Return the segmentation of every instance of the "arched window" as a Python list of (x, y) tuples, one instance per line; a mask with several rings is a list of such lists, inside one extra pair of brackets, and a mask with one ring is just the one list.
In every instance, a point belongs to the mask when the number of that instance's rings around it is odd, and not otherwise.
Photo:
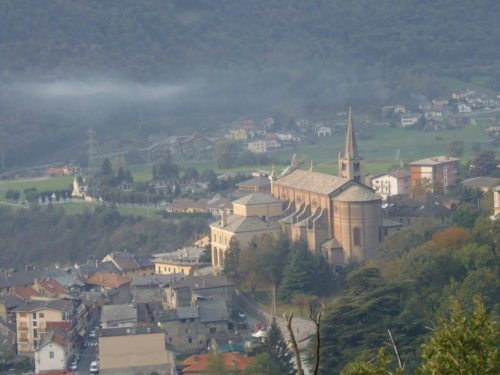
[(361, 237), (360, 228), (356, 227), (353, 230), (353, 242), (354, 246), (361, 246)]

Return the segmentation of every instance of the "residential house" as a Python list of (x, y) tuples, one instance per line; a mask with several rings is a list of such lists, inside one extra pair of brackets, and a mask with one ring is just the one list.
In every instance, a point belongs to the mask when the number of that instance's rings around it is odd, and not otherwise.
[(224, 276), (205, 275), (207, 276), (192, 276), (171, 282), (169, 286), (165, 288), (165, 304), (168, 309), (174, 309), (180, 307), (186, 307), (191, 305), (199, 296), (206, 297), (213, 297), (215, 296), (223, 298), (230, 311), (232, 310), (234, 295), (235, 297), (235, 285)]
[(450, 186), (454, 186), (456, 183), (456, 179), (458, 174), (459, 160), (460, 159), (447, 156), (435, 156), (410, 163), (411, 185), (413, 191), (424, 191), (437, 192), (440, 190), (446, 192)]
[(101, 312), (101, 327), (103, 331), (110, 328), (128, 328), (137, 326), (137, 309), (134, 305), (128, 304), (122, 304), (118, 305), (103, 305)]
[(33, 289), (37, 292), (39, 296), (50, 298), (56, 298), (60, 299), (65, 298), (70, 298), (70, 292), (63, 287), (56, 279), (43, 279), (38, 281), (34, 284)]
[(122, 303), (127, 303), (131, 300), (130, 287), (131, 278), (119, 275), (115, 273), (105, 273), (97, 272), (88, 278), (85, 282), (88, 287), (92, 288), (99, 287), (101, 292), (105, 294), (105, 297), (108, 302), (117, 304)]
[(332, 135), (332, 131), (331, 127), (323, 125), (320, 125), (315, 128), (316, 135), (319, 137), (330, 136)]
[(68, 338), (67, 333), (60, 329), (56, 329), (47, 332), (35, 350), (35, 374), (44, 374), (50, 371), (63, 370), (67, 369), (68, 363), (72, 355), (73, 350), (70, 338)]
[(472, 112), (472, 110), (471, 106), (464, 103), (458, 103), (457, 105), (457, 109), (459, 113), (468, 113)]
[[(182, 374), (197, 375), (208, 374), (210, 366), (210, 354), (197, 354), (189, 357), (183, 361), (183, 367)], [(222, 353), (225, 370), (232, 373), (241, 373), (255, 361), (255, 357), (249, 357), (235, 353)]]
[(102, 262), (112, 262), (123, 276), (130, 277), (141, 275), (143, 276), (154, 273), (154, 265), (149, 261), (149, 257), (145, 256), (135, 255), (130, 253), (124, 252), (111, 252), (102, 259)]
[(165, 330), (167, 337), (167, 343), (175, 352), (182, 353), (191, 353), (206, 349), (212, 338), (223, 337), (227, 337), (232, 335), (233, 325), (230, 321), (230, 315), (226, 305), (224, 299), (216, 296), (208, 298), (198, 298), (192, 305), (166, 310), (160, 310), (152, 309), (155, 315), (155, 320), (160, 327)]
[(401, 115), (400, 123), (402, 128), (407, 128), (415, 126), (419, 121), (421, 117), (421, 114), (413, 113), (406, 113)]
[(155, 274), (160, 274), (164, 275), (175, 274), (193, 275), (200, 262), (200, 258), (205, 250), (205, 248), (187, 247), (173, 252), (167, 253), (155, 254), (152, 259), (152, 263), (154, 264)]
[(256, 192), (269, 193), (271, 185), (269, 178), (266, 176), (256, 176), (238, 183), (235, 185), (239, 190), (243, 191), (252, 192)]
[(219, 216), (224, 212), (232, 212), (232, 200), (228, 198), (224, 197), (219, 194), (216, 194), (216, 195), (209, 199), (208, 200), (206, 206), (206, 210), (214, 216)]
[(0, 321), (11, 323), (15, 323), (15, 314), (13, 311), (16, 307), (24, 303), (23, 299), (21, 299), (15, 296), (9, 295), (0, 295)]
[(130, 285), (132, 297), (132, 301), (134, 304), (145, 303), (154, 303), (162, 300), (163, 294), (163, 289), (169, 286), (173, 281), (182, 279), (185, 275), (183, 274), (174, 274), (168, 275), (156, 274), (154, 275), (140, 276), (134, 277)]
[(45, 278), (54, 278), (62, 276), (66, 274), (63, 270), (55, 269), (30, 269), (16, 272), (6, 271), (0, 273), (0, 294), (11, 294), (12, 288), (17, 287), (32, 287), (36, 281)]
[(369, 185), (373, 189), (385, 199), (389, 196), (398, 195), (406, 195), (410, 194), (411, 190), (411, 184), (410, 171), (402, 169), (397, 169), (399, 170), (394, 170), (374, 176), (368, 179)]
[(34, 301), (26, 302), (14, 309), (16, 316), (17, 350), (19, 355), (33, 354), (37, 346), (42, 340), (47, 332), (52, 329), (61, 328), (65, 330), (72, 341), (75, 336), (75, 328), (77, 325), (75, 304), (71, 301), (56, 300), (52, 301)]
[(208, 200), (204, 199), (194, 200), (186, 198), (177, 198), (172, 201), (170, 207), (166, 210), (170, 212), (187, 213), (202, 213), (207, 212), (207, 204)]
[(417, 224), (429, 218), (432, 218), (441, 223), (445, 222), (452, 212), (453, 207), (449, 207), (437, 197), (432, 194), (426, 194), (425, 196), (419, 199), (413, 198), (409, 198), (402, 196), (397, 196), (389, 197), (386, 203), (382, 205), (384, 219), (393, 222), (398, 222), (406, 226)]
[(255, 140), (247, 143), (249, 144), (247, 145), (248, 149), (250, 152), (258, 154), (265, 153), (267, 152), (267, 145), (266, 140)]
[(99, 373), (102, 375), (123, 375), (156, 374), (170, 374), (174, 365), (174, 353), (166, 348), (166, 334), (156, 327), (135, 327), (133, 328), (113, 328), (104, 330), (99, 338)]
[(231, 130), (227, 137), (234, 140), (239, 141), (245, 141), (248, 139), (248, 135), (246, 130), (245, 129), (237, 128), (239, 129), (235, 129)]

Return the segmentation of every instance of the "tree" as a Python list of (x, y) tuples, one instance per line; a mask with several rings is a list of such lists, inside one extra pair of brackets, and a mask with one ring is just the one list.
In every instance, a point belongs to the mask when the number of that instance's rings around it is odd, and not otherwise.
[(375, 361), (365, 362), (359, 360), (349, 364), (342, 370), (341, 375), (403, 375), (403, 371), (400, 367), (395, 370), (391, 370), (391, 361), (387, 352), (382, 348), (379, 351)]
[(494, 150), (485, 150), (480, 152), (478, 156), (471, 161), (470, 168), (470, 172), (472, 176), (487, 176), (492, 174), (496, 169), (496, 165), (498, 164), (495, 159), (496, 158), (496, 154)]
[(278, 365), (268, 353), (261, 353), (255, 357), (255, 362), (243, 371), (243, 375), (283, 375), (287, 373), (281, 371)]
[(102, 176), (111, 176), (113, 175), (113, 171), (111, 163), (109, 159), (107, 158), (105, 158), (102, 163), (100, 168), (99, 175)]
[(449, 142), (448, 147), (448, 154), (453, 157), (459, 157), (463, 155), (464, 149), (464, 144), (463, 140), (457, 137), (453, 137)]
[(284, 301), (288, 301), (292, 298), (294, 294), (298, 293), (311, 291), (313, 287), (313, 274), (314, 274), (312, 257), (307, 249), (307, 245), (300, 242), (296, 242), (293, 247), (289, 261), (284, 270), (282, 279), (278, 289), (278, 297)]
[(229, 246), (225, 253), (224, 260), (223, 270), (223, 274), (227, 276), (232, 280), (235, 281), (239, 279), (238, 267), (240, 254), (241, 250), (239, 243), (233, 235), (229, 243)]
[(217, 164), (218, 168), (222, 168), (225, 169), (233, 167), (233, 166), (238, 154), (238, 146), (237, 142), (228, 140), (224, 140), (217, 143), (214, 147), (214, 156), (213, 154), (214, 159)]
[(450, 319), (441, 321), (429, 341), (422, 346), (423, 363), (419, 370), (422, 375), (431, 374), (470, 374), (495, 375), (500, 373), (500, 349), (497, 345), (500, 341), (500, 331), (495, 323), (487, 314), (484, 305), (480, 299), (476, 299), (475, 306), (472, 316), (468, 316), (458, 302), (454, 301), (452, 305), (452, 311)]
[(472, 229), (475, 224), (475, 220), (480, 216), (476, 209), (470, 207), (465, 205), (461, 205), (452, 213), (451, 218), (452, 222), (457, 225), (465, 228)]
[(173, 161), (172, 154), (168, 151), (163, 160), (153, 166), (153, 178), (155, 179), (170, 180), (177, 179), (179, 175), (178, 167)]
[(275, 319), (274, 318), (269, 329), (267, 338), (263, 348), (263, 350), (278, 367), (280, 375), (290, 375), (294, 374), (294, 369), (292, 361), (292, 355), (289, 350), (287, 344), (279, 327)]
[(217, 354), (212, 352), (209, 354), (208, 363), (207, 375), (228, 375), (228, 372), (226, 371), (225, 364), (224, 355), (222, 354)]

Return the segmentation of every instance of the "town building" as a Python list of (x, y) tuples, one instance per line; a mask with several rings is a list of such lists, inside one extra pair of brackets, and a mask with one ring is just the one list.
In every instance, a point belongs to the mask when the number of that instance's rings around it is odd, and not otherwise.
[(26, 302), (14, 309), (16, 316), (17, 348), (18, 354), (23, 355), (32, 355), (38, 345), (43, 339), (46, 333), (52, 329), (58, 328), (62, 328), (68, 333), (68, 337), (72, 340), (74, 336), (76, 324), (76, 311), (73, 302), (61, 300), (55, 300), (53, 301), (32, 301)]
[(271, 185), (268, 176), (256, 176), (238, 183), (237, 182), (236, 186), (239, 190), (244, 191), (251, 193), (252, 192), (256, 192), (269, 193)]
[(166, 348), (166, 334), (156, 327), (135, 327), (133, 328), (114, 328), (103, 331), (99, 339), (99, 374), (104, 375), (125, 375), (148, 374), (170, 374), (174, 365), (174, 353)]
[(155, 254), (152, 259), (152, 263), (154, 264), (155, 274), (167, 275), (176, 274), (193, 275), (200, 263), (200, 258), (205, 250), (204, 248), (192, 247), (188, 247), (169, 253)]
[(103, 305), (101, 312), (101, 328), (104, 330), (112, 328), (128, 328), (137, 326), (137, 310), (134, 305), (126, 304), (121, 304), (119, 305)]
[(35, 374), (43, 374), (50, 371), (63, 370), (67, 369), (67, 366), (73, 351), (71, 342), (64, 331), (60, 330), (50, 330), (43, 338), (40, 343), (36, 348), (35, 353)]
[(401, 195), (407, 195), (411, 193), (411, 184), (410, 171), (402, 169), (398, 169), (377, 175), (369, 177), (369, 179), (367, 175), (367, 183), (376, 193), (381, 195), (386, 200), (388, 196)]
[(433, 157), (415, 161), (410, 163), (411, 185), (413, 191), (420, 192), (422, 191), (437, 192), (441, 191), (446, 192), (450, 186), (454, 186), (458, 175), (459, 159), (447, 156), (437, 156)]
[(401, 127), (406, 128), (412, 127), (416, 125), (419, 121), (422, 115), (418, 114), (406, 113), (401, 115), (400, 122)]
[(143, 276), (154, 273), (154, 265), (150, 261), (148, 256), (140, 256), (125, 252), (111, 252), (103, 258), (101, 262), (112, 262), (117, 268), (121, 275), (128, 277)]
[(221, 270), (224, 264), (224, 255), (229, 247), (230, 240), (234, 237), (239, 242), (240, 246), (245, 246), (251, 241), (254, 236), (259, 236), (265, 234), (279, 234), (279, 227), (276, 221), (270, 220), (274, 217), (281, 215), (283, 207), (283, 203), (269, 194), (255, 192), (232, 202), (234, 215), (229, 215), (224, 212), (220, 220), (210, 225), (212, 242), (212, 266), (217, 270)]
[(253, 140), (255, 141), (248, 142), (248, 144), (247, 146), (249, 151), (253, 153), (259, 154), (266, 153), (267, 151), (267, 145), (266, 140)]

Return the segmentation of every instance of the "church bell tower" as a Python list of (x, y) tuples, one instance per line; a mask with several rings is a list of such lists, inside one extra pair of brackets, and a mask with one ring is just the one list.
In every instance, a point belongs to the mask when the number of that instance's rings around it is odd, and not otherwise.
[(348, 125), (346, 135), (345, 148), (344, 152), (339, 154), (339, 176), (346, 179), (352, 179), (361, 183), (364, 183), (364, 159), (359, 156), (355, 132), (353, 124), (352, 113), (351, 108), (349, 108), (349, 114)]

